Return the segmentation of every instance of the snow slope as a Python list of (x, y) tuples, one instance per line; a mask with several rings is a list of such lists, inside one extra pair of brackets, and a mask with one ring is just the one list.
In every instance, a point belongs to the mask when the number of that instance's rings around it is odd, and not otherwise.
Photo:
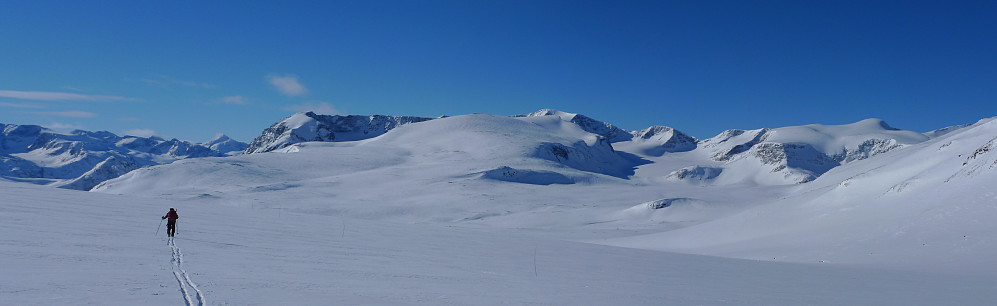
[[(690, 181), (700, 183), (733, 184), (749, 182), (766, 185), (793, 184), (810, 182), (831, 169), (847, 163), (868, 158), (883, 153), (928, 140), (928, 135), (892, 128), (880, 119), (867, 119), (855, 123), (843, 125), (828, 125), (816, 124), (768, 129), (749, 130), (728, 130), (712, 138), (700, 141), (696, 149), (701, 157), (700, 164), (691, 165), (680, 172), (672, 173), (671, 177), (682, 180), (688, 177)], [(697, 173), (710, 173), (706, 177)], [(688, 176), (689, 172), (698, 175)]]
[(611, 142), (627, 141), (633, 138), (631, 132), (617, 127), (605, 122), (599, 121), (583, 115), (573, 113), (569, 113), (552, 109), (543, 109), (529, 114), (514, 116), (517, 117), (548, 117), (546, 116), (556, 117), (562, 120), (576, 125), (584, 131), (603, 136)]
[[(207, 181), (220, 181), (210, 187), (258, 188), (262, 181), (272, 184), (311, 180), (337, 180), (338, 175), (373, 175), (398, 177), (410, 172), (428, 174), (420, 179), (441, 183), (456, 180), (478, 180), (486, 172), (507, 167), (523, 170), (553, 172), (573, 181), (589, 181), (631, 175), (637, 162), (615, 152), (605, 140), (558, 119), (545, 117), (517, 118), (488, 115), (465, 115), (400, 126), (390, 133), (367, 140), (355, 142), (299, 143), (268, 155), (251, 154), (234, 158), (186, 160), (171, 166), (142, 169), (101, 185), (97, 190), (118, 193), (158, 194), (178, 189), (196, 188), (204, 183), (197, 180), (182, 182), (187, 177), (203, 178)], [(240, 164), (231, 171), (216, 169), (231, 164)], [(247, 170), (241, 164), (247, 164), (260, 169)], [(163, 178), (182, 178), (178, 181), (164, 181)], [(370, 178), (387, 184), (384, 179)]]
[[(98, 186), (94, 191), (200, 201), (245, 207), (266, 208), (393, 222), (456, 225), (526, 231), (546, 237), (575, 240), (609, 239), (600, 243), (639, 248), (766, 260), (884, 265), (900, 269), (921, 270), (927, 261), (932, 269), (968, 271), (990, 263), (997, 250), (986, 247), (965, 247), (965, 258), (951, 257), (952, 244), (935, 242), (935, 248), (898, 228), (916, 228), (923, 232), (961, 237), (966, 232), (992, 233), (992, 227), (966, 217), (931, 221), (937, 215), (921, 213), (949, 200), (984, 203), (965, 210), (965, 214), (986, 216), (993, 198), (985, 191), (993, 182), (986, 176), (969, 180), (954, 179), (936, 188), (915, 188), (955, 173), (989, 173), (986, 159), (955, 168), (923, 168), (934, 163), (959, 166), (972, 152), (988, 152), (986, 144), (997, 134), (986, 121), (927, 141), (923, 135), (894, 130), (874, 119), (844, 126), (808, 126), (740, 133), (727, 139), (773, 139), (781, 142), (757, 141), (732, 161), (711, 161), (720, 167), (687, 167), (710, 159), (723, 142), (705, 141), (695, 150), (650, 156), (616, 150), (603, 135), (591, 134), (575, 123), (556, 116), (507, 117), (488, 115), (466, 115), (408, 124), (377, 137), (361, 141), (298, 143), (274, 152), (226, 158), (193, 159), (139, 170)], [(837, 156), (844, 165), (829, 169), (814, 181), (796, 186), (763, 182), (771, 172), (743, 155), (772, 146), (789, 146), (804, 141), (813, 154)], [(888, 139), (899, 146), (864, 158), (845, 161), (871, 139)], [(855, 183), (863, 172), (885, 176)], [(885, 173), (916, 171), (928, 171), (896, 178)], [(695, 176), (709, 184), (691, 185), (681, 182)], [(855, 136), (849, 142), (820, 135)], [(958, 258), (962, 265), (945, 265), (946, 257)], [(715, 182), (739, 176), (741, 180), (725, 184)], [(793, 165), (791, 155), (775, 158)], [(674, 204), (648, 208), (657, 202)], [(969, 224), (979, 224), (979, 228), (962, 229)], [(578, 231), (590, 233), (579, 238)]]
[[(342, 215), (299, 214), (279, 209), (255, 209), (214, 204), (197, 199), (178, 201), (62, 190), (26, 184), (0, 182), (0, 207), (5, 221), (0, 223), (0, 263), (5, 271), (0, 277), (0, 305), (45, 304), (210, 305), (312, 305), (316, 304), (383, 305), (489, 305), (504, 304), (605, 305), (718, 304), (761, 305), (784, 304), (837, 305), (987, 304), (996, 297), (993, 276), (984, 277), (814, 265), (760, 262), (619, 248), (536, 237), (527, 231), (513, 232), (434, 225), (397, 224), (350, 218)], [(180, 215), (177, 237), (171, 241), (155, 228), (169, 207), (176, 207)], [(271, 194), (267, 201), (282, 202), (284, 198)]]
[[(997, 181), (997, 117), (943, 133), (910, 134), (872, 119), (845, 126), (808, 126), (728, 133), (696, 144), (696, 148), (653, 154), (633, 139), (613, 142), (590, 124), (579, 124), (558, 114), (517, 117), (466, 115), (398, 125), (375, 137), (351, 141), (293, 143), (271, 152), (184, 160), (136, 170), (82, 193), (0, 181), (1, 260), (18, 271), (0, 277), (0, 304), (91, 303), (158, 304), (206, 301), (210, 304), (655, 304), (807, 304), (832, 305), (989, 304), (995, 296), (997, 238), (997, 196), (992, 189)], [(178, 239), (168, 243), (150, 229), (170, 206), (182, 214)], [(792, 173), (814, 175), (819, 172), (806, 156), (822, 156), (838, 164), (800, 185), (774, 179)]]
[(711, 221), (677, 230), (647, 235), (608, 240), (603, 243), (630, 247), (763, 260), (807, 262), (818, 261), (964, 273), (997, 274), (997, 226), (992, 221), (997, 219), (997, 193), (992, 188), (997, 185), (997, 144), (997, 118), (991, 118), (954, 132), (914, 145), (884, 153), (874, 158), (856, 161), (831, 170), (813, 182), (801, 186), (784, 198)]

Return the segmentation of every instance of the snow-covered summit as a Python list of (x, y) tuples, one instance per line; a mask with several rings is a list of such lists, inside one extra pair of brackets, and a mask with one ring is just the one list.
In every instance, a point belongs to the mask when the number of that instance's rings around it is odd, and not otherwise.
[[(391, 203), (407, 203), (412, 201), (409, 193), (399, 191), (422, 186), (402, 180), (393, 181), (388, 178), (404, 175), (419, 177), (419, 181), (440, 183), (469, 180), (477, 184), (481, 181), (497, 181), (533, 185), (568, 184), (598, 180), (624, 179), (633, 174), (637, 163), (616, 152), (605, 138), (585, 131), (574, 124), (555, 117), (514, 117), (472, 114), (430, 120), (416, 124), (400, 125), (379, 136), (345, 144), (333, 141), (300, 142), (291, 144), (277, 151), (286, 153), (277, 157), (270, 154), (248, 154), (222, 159), (185, 160), (180, 162), (137, 170), (99, 185), (94, 190), (113, 193), (176, 194), (174, 190), (201, 190), (202, 186), (212, 186), (239, 193), (274, 189), (309, 188), (324, 181), (369, 174), (372, 181), (361, 182), (359, 186), (348, 184), (338, 188), (361, 189), (377, 185), (386, 196), (398, 195)], [(307, 126), (312, 119), (294, 122)]]
[[(719, 160), (728, 160), (734, 155), (745, 151), (752, 146), (765, 142), (770, 142), (788, 144), (804, 144), (812, 147), (819, 152), (841, 161), (861, 159), (890, 150), (886, 148), (919, 143), (925, 141), (928, 137), (920, 133), (893, 128), (880, 119), (867, 119), (855, 123), (842, 125), (831, 125), (815, 124), (768, 129), (763, 129), (746, 131), (742, 130), (728, 130), (715, 137), (703, 141), (701, 146), (712, 149), (715, 158)], [(881, 150), (874, 150), (875, 146)]]
[[(992, 243), (997, 228), (992, 221), (997, 217), (993, 187), (997, 182), (997, 118), (990, 118), (922, 142), (910, 144), (869, 158), (854, 160), (828, 171), (812, 182), (800, 186), (789, 195), (729, 216), (679, 230), (625, 239), (613, 244), (665, 250), (765, 260), (789, 260), (807, 258), (828, 259), (840, 263), (875, 263), (887, 266), (914, 266), (947, 271), (993, 271), (993, 255), (997, 253), (997, 244)], [(904, 131), (876, 127), (876, 121), (864, 121), (859, 124), (842, 126), (818, 126), (827, 134), (839, 134), (849, 130), (854, 134), (893, 135), (898, 144), (919, 139)]]
[(0, 176), (13, 179), (74, 189), (87, 190), (104, 180), (110, 179), (140, 167), (171, 162), (179, 159), (205, 157), (223, 156), (223, 153), (209, 147), (175, 139), (170, 140), (154, 137), (119, 136), (113, 133), (105, 131), (96, 132), (77, 130), (68, 133), (51, 130), (35, 125), (20, 125), (0, 124)]
[[(815, 124), (768, 129), (744, 130), (727, 130), (712, 138), (701, 141), (698, 150), (715, 161), (724, 163), (720, 166), (716, 164), (700, 165), (706, 167), (721, 167), (723, 173), (715, 177), (719, 181), (729, 183), (748, 181), (765, 184), (781, 184), (810, 182), (831, 169), (845, 163), (863, 159), (925, 141), (930, 137), (920, 133), (893, 128), (882, 120), (873, 118), (845, 125), (831, 125)], [(673, 173), (672, 177), (680, 177), (679, 173)]]
[(631, 132), (617, 127), (611, 124), (593, 119), (583, 115), (565, 112), (552, 109), (543, 109), (529, 114), (513, 116), (516, 117), (530, 117), (553, 116), (561, 118), (563, 120), (576, 124), (584, 130), (591, 133), (604, 136), (611, 142), (627, 141), (633, 138)]
[(207, 147), (215, 151), (228, 155), (233, 155), (240, 154), (248, 148), (248, 144), (233, 139), (223, 134), (221, 134), (212, 140), (202, 144), (202, 145)]
[(351, 115), (347, 116), (333, 115), (320, 115), (313, 112), (301, 112), (292, 115), (272, 125), (250, 143), (245, 152), (246, 154), (268, 152), (283, 148), (296, 143), (312, 141), (352, 141), (372, 138), (383, 134), (401, 125), (431, 120), (433, 118), (427, 118), (407, 116), (387, 116), (381, 115), (363, 116)]
[(667, 152), (681, 152), (690, 151), (696, 149), (698, 141), (697, 139), (673, 128), (665, 126), (653, 126), (643, 130), (632, 132), (633, 138), (631, 141), (636, 145), (643, 154), (651, 156), (660, 156)]

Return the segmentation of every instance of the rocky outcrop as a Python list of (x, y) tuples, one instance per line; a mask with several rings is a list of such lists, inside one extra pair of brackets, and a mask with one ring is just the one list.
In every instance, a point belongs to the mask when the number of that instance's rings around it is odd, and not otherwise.
[(630, 140), (634, 137), (631, 132), (617, 127), (605, 122), (599, 121), (583, 115), (563, 112), (551, 109), (543, 109), (529, 114), (513, 116), (517, 117), (559, 116), (564, 120), (576, 124), (583, 130), (587, 132), (603, 136), (611, 142), (617, 142)]
[(666, 153), (691, 151), (697, 148), (698, 141), (694, 138), (670, 127), (662, 126), (654, 126), (632, 133), (634, 137), (631, 141), (636, 144), (642, 145), (643, 153), (652, 156), (660, 156)]
[(353, 141), (367, 139), (382, 135), (388, 131), (402, 125), (430, 120), (433, 118), (402, 116), (385, 116), (381, 115), (365, 116), (359, 116), (319, 115), (311, 112), (295, 114), (274, 124), (251, 142), (244, 152), (248, 154), (268, 152), (283, 148), (296, 143), (314, 141)]

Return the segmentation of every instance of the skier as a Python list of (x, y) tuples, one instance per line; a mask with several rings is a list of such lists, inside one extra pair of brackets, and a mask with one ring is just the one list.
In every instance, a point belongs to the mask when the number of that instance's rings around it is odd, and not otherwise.
[(175, 233), (176, 229), (176, 222), (179, 217), (175, 209), (171, 207), (169, 211), (164, 217), (163, 215), (162, 219), (168, 219), (167, 226), (167, 231), (168, 237), (173, 237)]

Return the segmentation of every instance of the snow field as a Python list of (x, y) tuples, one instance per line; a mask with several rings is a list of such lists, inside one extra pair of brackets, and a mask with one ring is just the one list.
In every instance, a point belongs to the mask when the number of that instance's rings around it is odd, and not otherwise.
[[(66, 265), (64, 258), (37, 257), (53, 247), (108, 277), (100, 278), (110, 285), (117, 279), (135, 279), (131, 296), (104, 289), (105, 296), (157, 305), (161, 301), (228, 304), (541, 304), (568, 305), (753, 304), (886, 305), (985, 304), (995, 295), (992, 284), (997, 275), (997, 229), (991, 220), (997, 219), (995, 121), (991, 119), (928, 139), (869, 120), (846, 126), (815, 125), (768, 130), (730, 131), (694, 150), (647, 155), (649, 143), (607, 146), (605, 140), (558, 116), (518, 117), (467, 115), (403, 125), (379, 137), (351, 142), (294, 144), (274, 152), (222, 158), (193, 159), (138, 170), (99, 186), (96, 193), (70, 193), (11, 183), (0, 184), (0, 195), (18, 200), (7, 203), (24, 229), (0, 228), (16, 233), (1, 250), (18, 267)], [(866, 159), (852, 159), (833, 169), (781, 167), (856, 144), (870, 134), (902, 134), (899, 141), (875, 142), (871, 145), (904, 144), (888, 151), (849, 151), (876, 155)], [(182, 214), (178, 234), (172, 245), (161, 237), (148, 244), (136, 220), (162, 215), (171, 206)], [(44, 292), (69, 288), (52, 272), (27, 286), (5, 278), (2, 288), (21, 303), (41, 299)], [(105, 266), (105, 256), (89, 253), (72, 239), (77, 228), (98, 228), (98, 249), (125, 250), (113, 256), (125, 266), (159, 268), (152, 278), (144, 270)], [(671, 179), (669, 175), (693, 165), (712, 169), (695, 182)], [(807, 184), (785, 184), (790, 175), (824, 172)], [(588, 119), (585, 129), (610, 129)], [(91, 218), (75, 218), (71, 211), (85, 209)], [(763, 142), (777, 138), (800, 143)], [(782, 158), (797, 151), (802, 159)]]
[[(843, 305), (983, 304), (997, 296), (992, 289), (993, 278), (858, 268), (749, 261), (611, 247), (533, 237), (528, 231), (518, 232), (432, 225), (401, 224), (290, 212), (274, 209), (253, 209), (201, 203), (197, 201), (171, 201), (60, 190), (3, 181), (0, 185), (3, 241), (0, 251), (5, 274), (0, 279), (0, 304), (131, 304), (154, 305), (198, 304), (204, 301), (220, 305), (325, 304), (374, 305), (484, 305), (507, 304), (592, 305), (731, 304), (742, 305), (800, 304)], [(154, 228), (168, 207), (176, 207), (180, 215), (177, 236), (171, 244), (162, 232), (156, 237)]]

